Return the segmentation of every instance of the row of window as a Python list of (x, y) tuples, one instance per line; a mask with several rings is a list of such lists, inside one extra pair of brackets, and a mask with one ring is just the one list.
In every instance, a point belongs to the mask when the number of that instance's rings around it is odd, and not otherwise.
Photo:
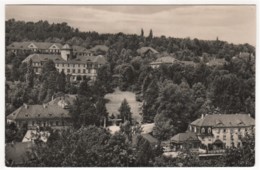
[(64, 121), (61, 121), (61, 124), (60, 121), (47, 121), (49, 122), (42, 121), (44, 122), (40, 121), (32, 121), (32, 126), (42, 125), (44, 127), (48, 126), (47, 125), (47, 124), (51, 126), (61, 126), (59, 125), (64, 126), (65, 125)]
[[(72, 67), (78, 66), (76, 67), (86, 67), (87, 65), (87, 68), (92, 68), (93, 66), (93, 64), (67, 64), (66, 63), (67, 67), (73, 66)], [(62, 64), (57, 63), (56, 66), (56, 67), (60, 67), (61, 65), (61, 67), (65, 67), (65, 64), (64, 63)], [(100, 64), (95, 64), (94, 66), (96, 67), (100, 67), (102, 65)]]
[[(81, 71), (81, 69), (79, 69), (78, 68), (77, 73), (83, 73), (84, 75), (86, 73), (86, 69), (83, 69), (82, 72)], [(63, 72), (61, 71), (65, 72), (65, 69), (58, 69), (57, 68), (58, 72)], [(72, 71), (71, 73), (72, 73), (76, 73), (76, 69), (72, 69)], [(89, 73), (91, 73), (91, 69), (87, 69), (87, 73), (91, 74)], [(71, 70), (69, 69), (67, 69), (67, 74), (68, 72), (69, 74)]]

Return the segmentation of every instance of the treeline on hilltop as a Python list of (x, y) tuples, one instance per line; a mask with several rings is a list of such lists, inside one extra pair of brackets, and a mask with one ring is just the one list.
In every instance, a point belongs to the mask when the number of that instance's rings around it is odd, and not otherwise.
[(40, 41), (66, 43), (70, 43), (74, 45), (80, 45), (89, 48), (98, 44), (103, 44), (115, 49), (119, 53), (123, 49), (130, 49), (135, 55), (137, 49), (144, 46), (150, 46), (160, 52), (175, 53), (181, 60), (192, 60), (193, 57), (201, 56), (205, 53), (218, 58), (229, 58), (236, 55), (239, 52), (244, 52), (255, 53), (255, 48), (248, 44), (244, 44), (236, 45), (222, 41), (217, 38), (214, 40), (204, 40), (185, 38), (178, 38), (162, 36), (158, 37), (153, 36), (152, 30), (150, 30), (149, 35), (145, 38), (143, 28), (140, 32), (140, 35), (132, 34), (125, 34), (121, 32), (116, 34), (100, 34), (96, 32), (83, 32), (76, 28), (71, 27), (66, 22), (58, 23), (53, 23), (51, 24), (47, 21), (29, 22), (21, 21), (17, 21), (14, 19), (6, 20), (6, 45), (16, 41)]

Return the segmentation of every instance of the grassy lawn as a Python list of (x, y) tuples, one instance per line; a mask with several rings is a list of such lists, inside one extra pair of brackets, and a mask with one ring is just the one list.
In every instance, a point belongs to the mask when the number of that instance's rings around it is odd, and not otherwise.
[(131, 112), (134, 114), (132, 116), (136, 121), (141, 122), (141, 117), (139, 113), (141, 112), (140, 108), (141, 104), (141, 102), (136, 101), (135, 94), (131, 92), (127, 91), (120, 91), (117, 87), (113, 93), (106, 94), (105, 99), (107, 99), (110, 101), (106, 104), (106, 108), (109, 114), (110, 115), (115, 114), (113, 115), (117, 115), (119, 114), (118, 110), (123, 100), (126, 99), (128, 102), (131, 108)]

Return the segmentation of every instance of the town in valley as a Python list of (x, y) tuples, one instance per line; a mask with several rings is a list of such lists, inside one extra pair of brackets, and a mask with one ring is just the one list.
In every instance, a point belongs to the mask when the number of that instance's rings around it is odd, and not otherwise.
[(122, 30), (115, 33), (106, 33), (84, 30), (71, 26), (70, 22), (63, 21), (52, 23), (46, 19), (31, 21), (9, 18), (5, 22), (6, 39), (5, 56), (5, 164), (9, 167), (253, 167), (255, 163), (255, 46), (248, 43), (232, 43), (217, 34), (213, 40), (206, 40), (198, 38), (178, 38), (174, 36), (158, 35), (153, 28), (145, 29), (137, 25), (139, 33), (126, 33)]

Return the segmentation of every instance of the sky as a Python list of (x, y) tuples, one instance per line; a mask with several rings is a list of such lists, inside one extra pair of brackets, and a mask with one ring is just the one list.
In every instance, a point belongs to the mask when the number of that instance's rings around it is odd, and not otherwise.
[(256, 7), (253, 5), (235, 6), (227, 5), (223, 6), (217, 5), (213, 6), (175, 5), (140, 6), (108, 6), (110, 5), (102, 6), (98, 5), (94, 6), (81, 5), (69, 6), (55, 5), (51, 6), (35, 5), (6, 5), (6, 19), (10, 19), (13, 18), (17, 20), (32, 21), (46, 20), (52, 23), (66, 22), (71, 26), (75, 28), (79, 28), (80, 31), (95, 31), (101, 33), (116, 33), (121, 32), (131, 34), (140, 34), (142, 27), (145, 35), (149, 35), (149, 30), (153, 29), (153, 35), (158, 36), (162, 35), (180, 38), (188, 38), (186, 37), (208, 40), (215, 40), (217, 36), (219, 40), (227, 41), (235, 44), (248, 43), (254, 46), (256, 45)]

